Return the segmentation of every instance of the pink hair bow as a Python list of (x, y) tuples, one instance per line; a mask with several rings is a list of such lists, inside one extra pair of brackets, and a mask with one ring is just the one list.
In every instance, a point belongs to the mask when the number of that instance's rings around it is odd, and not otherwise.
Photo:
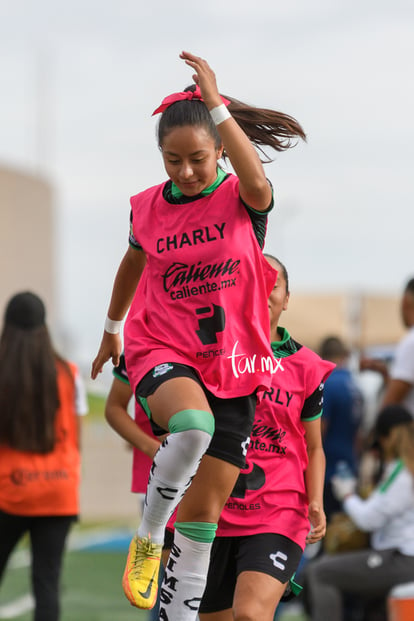
[[(182, 92), (174, 93), (164, 98), (160, 106), (153, 112), (152, 116), (163, 112), (171, 105), (179, 101), (196, 99), (197, 100), (203, 101), (203, 100), (199, 86), (197, 84), (194, 91), (186, 91)], [(223, 103), (227, 106), (230, 104), (230, 101), (220, 95)]]

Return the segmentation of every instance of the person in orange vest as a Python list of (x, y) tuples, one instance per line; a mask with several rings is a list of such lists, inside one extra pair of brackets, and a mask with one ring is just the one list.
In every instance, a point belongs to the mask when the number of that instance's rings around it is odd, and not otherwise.
[(58, 621), (60, 614), (59, 584), (65, 545), (70, 529), (79, 512), (80, 455), (79, 444), (80, 427), (79, 416), (87, 413), (86, 395), (76, 366), (60, 357), (54, 350), (46, 323), (46, 311), (43, 301), (33, 293), (28, 291), (15, 294), (7, 304), (0, 341), (0, 582), (3, 576), (9, 556), (25, 533), (30, 534), (32, 566), (31, 571), (33, 592), (35, 601), (34, 621)]

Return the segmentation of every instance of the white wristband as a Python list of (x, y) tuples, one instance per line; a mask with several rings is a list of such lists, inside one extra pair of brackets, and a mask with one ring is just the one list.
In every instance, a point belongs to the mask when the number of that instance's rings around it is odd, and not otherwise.
[(211, 109), (209, 112), (215, 125), (217, 126), (226, 120), (230, 118), (231, 118), (231, 114), (224, 103)]
[(105, 320), (104, 329), (107, 332), (111, 334), (119, 334), (122, 323), (122, 320), (113, 320), (111, 319), (107, 316)]

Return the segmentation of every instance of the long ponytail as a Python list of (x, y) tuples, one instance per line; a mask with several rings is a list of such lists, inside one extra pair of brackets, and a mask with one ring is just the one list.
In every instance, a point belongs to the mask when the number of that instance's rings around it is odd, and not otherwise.
[(263, 147), (268, 147), (279, 152), (286, 150), (295, 146), (299, 138), (306, 141), (306, 135), (300, 124), (292, 117), (284, 113), (270, 109), (254, 107), (227, 96), (225, 96), (230, 102), (228, 108), (233, 117), (249, 138), (252, 143), (258, 148), (265, 157), (267, 162), (273, 161), (263, 149)]

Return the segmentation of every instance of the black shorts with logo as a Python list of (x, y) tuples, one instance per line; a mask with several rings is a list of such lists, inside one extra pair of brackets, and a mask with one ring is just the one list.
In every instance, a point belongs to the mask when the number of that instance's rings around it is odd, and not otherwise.
[(285, 536), (273, 533), (266, 533), (253, 535), (233, 537), (216, 537), (213, 543), (211, 557), (206, 586), (199, 610), (200, 613), (211, 613), (232, 608), (233, 598), (238, 575), (245, 571), (254, 571), (263, 573), (273, 577), (283, 584), (289, 581), (294, 574), (299, 564), (302, 554), (301, 547)]
[[(136, 389), (135, 395), (138, 401), (151, 395), (164, 381), (179, 377), (188, 377), (194, 380), (202, 387), (215, 418), (215, 432), (206, 453), (241, 468), (245, 466), (245, 459), (256, 408), (256, 394), (228, 399), (220, 399), (205, 388), (197, 373), (192, 367), (177, 363), (166, 363), (163, 365), (159, 365), (146, 374), (139, 383)], [(151, 420), (153, 431), (156, 435), (162, 435), (168, 432)], [(161, 366), (163, 367), (160, 374), (155, 371)]]

